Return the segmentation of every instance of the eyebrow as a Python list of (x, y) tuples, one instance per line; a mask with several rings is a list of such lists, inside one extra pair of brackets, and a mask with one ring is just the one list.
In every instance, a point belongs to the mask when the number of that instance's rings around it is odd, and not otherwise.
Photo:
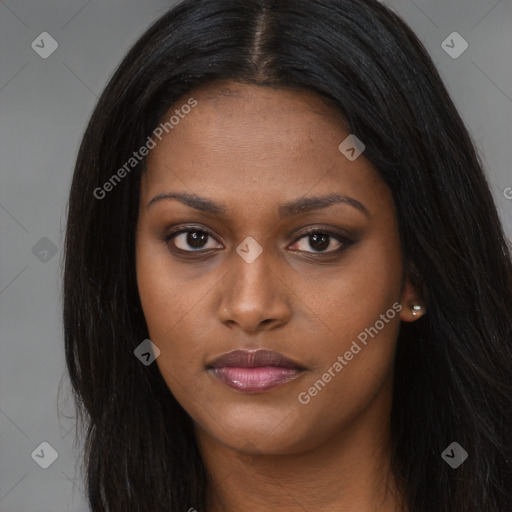
[[(279, 215), (281, 219), (308, 212), (325, 208), (333, 204), (347, 204), (362, 212), (365, 216), (370, 217), (370, 211), (359, 201), (346, 195), (337, 194), (333, 194), (305, 197), (301, 197), (295, 200), (279, 205)], [(162, 201), (175, 199), (190, 207), (203, 212), (219, 216), (227, 214), (228, 208), (222, 203), (218, 203), (204, 197), (192, 193), (178, 192), (172, 193), (163, 193), (159, 194), (149, 201), (145, 208), (148, 209), (153, 205)]]

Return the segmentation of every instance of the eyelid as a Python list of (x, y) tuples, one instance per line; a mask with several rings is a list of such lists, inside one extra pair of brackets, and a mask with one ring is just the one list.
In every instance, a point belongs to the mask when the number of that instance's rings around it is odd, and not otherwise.
[(295, 241), (307, 235), (318, 233), (326, 234), (336, 238), (342, 239), (344, 241), (349, 241), (350, 237), (348, 233), (338, 231), (331, 227), (315, 224), (301, 229), (296, 236)]
[(198, 231), (205, 232), (212, 236), (212, 237), (216, 237), (210, 229), (200, 224), (177, 224), (169, 227), (166, 231), (165, 237), (168, 238), (179, 233), (191, 231)]

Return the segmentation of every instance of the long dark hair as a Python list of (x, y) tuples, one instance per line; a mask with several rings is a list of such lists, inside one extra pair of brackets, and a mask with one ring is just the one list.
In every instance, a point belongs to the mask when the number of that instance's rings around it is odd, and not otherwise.
[[(155, 363), (145, 367), (132, 352), (148, 335), (136, 285), (134, 240), (144, 159), (115, 185), (104, 199), (94, 194), (144, 144), (170, 106), (201, 85), (226, 79), (265, 86), (313, 90), (327, 100), (366, 146), (365, 155), (387, 183), (394, 197), (404, 257), (411, 277), (427, 292), (427, 316), (401, 328), (396, 359), (392, 417), (393, 471), (411, 512), (510, 512), (512, 508), (511, 434), (512, 402), (512, 259), (478, 155), (466, 128), (424, 47), (399, 17), (375, 0), (184, 0), (152, 25), (130, 50), (104, 90), (90, 120), (79, 151), (69, 197), (64, 276), (64, 326), (66, 362), (75, 397), (80, 432), (83, 436), (88, 500), (93, 511), (168, 511), (205, 510), (208, 478), (194, 436), (191, 419), (171, 394)], [(467, 461), (453, 470), (440, 455), (453, 440), (468, 452)]]

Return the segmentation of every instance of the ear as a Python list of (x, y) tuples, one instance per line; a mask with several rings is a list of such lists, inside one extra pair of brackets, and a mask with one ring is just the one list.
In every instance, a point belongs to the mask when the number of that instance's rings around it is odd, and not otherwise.
[(407, 322), (414, 322), (426, 313), (426, 307), (425, 292), (421, 289), (423, 288), (417, 279), (414, 285), (409, 274), (405, 280), (400, 302), (402, 305), (402, 309), (400, 313), (400, 320)]

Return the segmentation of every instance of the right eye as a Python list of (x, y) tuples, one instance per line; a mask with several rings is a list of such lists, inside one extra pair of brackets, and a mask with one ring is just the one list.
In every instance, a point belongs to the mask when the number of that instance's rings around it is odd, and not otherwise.
[(170, 242), (171, 240), (174, 246), (181, 251), (186, 252), (199, 252), (203, 250), (207, 251), (213, 249), (220, 248), (217, 246), (212, 246), (208, 247), (208, 239), (215, 239), (208, 231), (190, 228), (188, 229), (182, 229), (169, 234), (165, 237), (165, 242)]

